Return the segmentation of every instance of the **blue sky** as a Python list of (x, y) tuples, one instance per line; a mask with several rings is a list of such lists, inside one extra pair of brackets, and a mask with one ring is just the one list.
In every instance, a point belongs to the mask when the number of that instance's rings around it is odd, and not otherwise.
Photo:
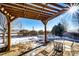
[[(12, 22), (17, 22), (15, 23), (20, 22), (22, 24), (22, 28), (20, 29), (23, 29), (32, 30), (34, 26), (35, 30), (40, 30), (38, 29), (43, 30), (43, 26), (44, 26), (42, 22), (39, 20), (30, 19), (26, 18), (19, 18), (14, 21)], [(16, 27), (19, 28), (17, 26), (13, 27), (16, 28)]]
[[(21, 23), (22, 25), (21, 29), (25, 29), (32, 30), (34, 26), (34, 29), (38, 31), (39, 30), (44, 30), (44, 26), (42, 22), (39, 20), (30, 19), (26, 18), (18, 18), (12, 22), (14, 23), (12, 24), (15, 24), (16, 22), (17, 25), (12, 26), (17, 29), (19, 29), (18, 24), (17, 23)], [(47, 30), (51, 30), (53, 26), (58, 24), (60, 21), (58, 20), (52, 19), (54, 20), (50, 20), (47, 25)]]
[[(12, 24), (15, 24), (13, 28), (19, 29), (20, 27), (18, 25), (20, 22), (22, 25), (21, 29), (23, 29), (32, 30), (34, 26), (34, 29), (38, 31), (39, 30), (44, 30), (44, 26), (42, 22), (39, 20), (32, 19), (24, 18), (18, 18), (12, 22), (14, 23)], [(61, 22), (63, 22), (60, 20), (64, 19), (68, 24), (67, 28), (68, 27), (69, 27), (68, 30), (72, 31), (70, 30), (75, 31), (75, 28), (79, 27), (72, 21), (77, 20), (73, 17), (72, 19), (71, 16), (65, 13), (66, 14), (63, 14), (49, 21), (47, 25), (47, 30), (51, 31), (54, 25), (56, 25)]]

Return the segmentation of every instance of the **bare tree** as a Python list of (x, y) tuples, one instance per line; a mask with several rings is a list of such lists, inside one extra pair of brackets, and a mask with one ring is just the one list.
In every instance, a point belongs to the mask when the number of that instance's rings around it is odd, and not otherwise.
[(6, 16), (1, 13), (0, 14), (0, 30), (3, 34), (3, 43), (5, 43), (5, 36), (7, 29), (7, 20)]
[(23, 25), (22, 27), (22, 22), (16, 20), (11, 23), (11, 27), (12, 31), (19, 31), (14, 34), (17, 34), (19, 37), (19, 34), (18, 34), (21, 29), (22, 31)]
[[(7, 28), (7, 20), (6, 16), (2, 13), (0, 11), (0, 32), (1, 32), (3, 36), (2, 35), (3, 42), (1, 43), (5, 43), (5, 41), (7, 45), (7, 40), (6, 42), (7, 38), (6, 40)], [(12, 27), (11, 25), (12, 28), (17, 27), (19, 29), (23, 28), (22, 27), (22, 26), (21, 22), (14, 22), (16, 23), (11, 23)]]
[(23, 25), (22, 27), (22, 22), (15, 20), (12, 22), (11, 23), (11, 28), (13, 29), (17, 29), (18, 30), (22, 29)]

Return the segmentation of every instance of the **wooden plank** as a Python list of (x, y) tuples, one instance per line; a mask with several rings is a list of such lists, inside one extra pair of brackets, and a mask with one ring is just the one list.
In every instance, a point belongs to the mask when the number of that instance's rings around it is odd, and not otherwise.
[[(12, 6), (13, 4), (12, 5), (6, 4), (0, 4), (8, 8), (12, 8), (22, 11), (26, 11), (24, 12), (28, 11), (26, 12), (30, 11), (31, 12), (38, 13), (39, 12), (40, 14), (41, 11), (31, 9), (27, 8), (25, 9), (16, 7), (17, 5), (16, 6)], [(42, 12), (45, 14), (52, 15), (53, 13)], [(22, 6), (21, 3), (19, 6), (23, 7)]]
[[(27, 9), (33, 10), (37, 12), (41, 12), (42, 11), (42, 8), (39, 8), (28, 4), (20, 4), (19, 2), (18, 4), (15, 5), (24, 6)], [(44, 14), (49, 14), (50, 15), (54, 14), (55, 12), (52, 13), (52, 12), (51, 12), (48, 10), (45, 11), (43, 10), (43, 12), (42, 13), (44, 13)], [(35, 8), (38, 8), (38, 9), (35, 9)], [(47, 13), (48, 11), (49, 13)], [(30, 8), (27, 8), (30, 7)], [(31, 8), (31, 9), (30, 8)]]
[[(48, 20), (53, 18), (56, 17), (61, 14), (60, 11), (57, 13), (50, 15), (51, 14), (46, 14), (44, 11), (39, 17), (35, 17), (39, 15), (42, 10), (41, 11), (29, 9), (29, 8), (23, 8), (25, 9), (21, 8), (23, 5), (25, 5), (25, 7), (28, 7), (28, 3), (26, 6), (26, 4), (18, 4), (16, 8), (16, 5), (14, 4), (15, 5), (11, 4), (13, 5), (6, 4), (2, 4), (0, 5), (4, 6), (7, 11), (13, 16), (20, 17), (24, 17), (34, 19), (43, 20), (47, 20), (48, 18)], [(33, 7), (31, 6), (30, 6), (31, 8)], [(21, 7), (18, 7), (19, 6)], [(25, 11), (25, 12), (24, 13), (24, 11)]]
[(47, 3), (57, 7), (62, 8), (66, 8), (64, 7), (65, 6), (59, 5), (56, 3)]
[[(28, 7), (39, 10), (41, 11), (43, 9), (29, 4), (23, 4), (25, 7)], [(51, 10), (48, 10), (44, 9), (43, 11), (52, 13), (56, 13)], [(20, 5), (22, 5), (21, 3)], [(43, 7), (43, 6), (42, 5), (42, 7)], [(27, 9), (28, 8), (26, 8), (26, 9)]]
[(52, 16), (47, 19), (50, 20), (60, 15), (61, 14), (65, 13), (66, 10), (62, 10), (60, 11), (54, 15), (52, 15)]
[(32, 3), (39, 6), (40, 6), (53, 10), (59, 11), (59, 10), (48, 6), (40, 3)]
[[(45, 14), (42, 13), (41, 16), (38, 18), (35, 17), (38, 16), (39, 12), (38, 13), (30, 12), (31, 11), (27, 12), (26, 10), (26, 14), (23, 10), (20, 11), (14, 8), (4, 6), (2, 7), (5, 7), (5, 11), (6, 10), (12, 15), (18, 17), (25, 17), (29, 18), (27, 17), (34, 19), (39, 19), (40, 17), (40, 20), (43, 19), (45, 19), (49, 17), (51, 15)], [(33, 16), (34, 16), (34, 17), (33, 18)]]
[[(33, 6), (27, 4), (27, 6), (25, 6), (25, 4), (18, 3), (16, 4), (12, 3), (14, 4), (10, 3), (6, 5), (17, 7), (21, 9), (21, 8), (25, 10), (24, 11), (28, 10), (33, 11), (40, 12), (39, 9), (41, 10), (43, 8), (40, 8)], [(39, 8), (37, 10), (33, 9), (35, 8)], [(44, 12), (42, 13), (44, 13), (48, 14), (47, 13), (46, 11)], [(48, 12), (50, 11), (48, 10), (47, 10)], [(30, 7), (30, 8), (29, 9), (29, 7)], [(51, 14), (52, 14), (52, 13), (51, 12)]]

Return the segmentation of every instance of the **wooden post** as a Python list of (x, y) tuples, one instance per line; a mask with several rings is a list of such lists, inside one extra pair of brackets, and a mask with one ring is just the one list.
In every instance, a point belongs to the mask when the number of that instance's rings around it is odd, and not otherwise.
[(44, 24), (45, 28), (45, 45), (47, 42), (47, 28), (46, 24)]
[[(10, 17), (12, 16), (8, 15), (6, 14), (8, 13), (4, 13), (4, 10), (0, 10), (0, 12), (1, 12), (5, 15), (7, 19), (8, 31), (8, 39), (7, 50), (10, 51), (11, 45), (11, 28), (10, 25), (11, 27), (10, 21), (11, 23)], [(0, 7), (1, 7), (1, 6), (0, 5)]]
[(46, 21), (42, 21), (44, 25), (45, 35), (44, 44), (47, 44), (47, 21), (45, 20)]
[(7, 23), (8, 21), (8, 48), (7, 46), (8, 50), (9, 51), (10, 51), (11, 45), (11, 29), (10, 24), (11, 26), (10, 21), (10, 19), (8, 19)]

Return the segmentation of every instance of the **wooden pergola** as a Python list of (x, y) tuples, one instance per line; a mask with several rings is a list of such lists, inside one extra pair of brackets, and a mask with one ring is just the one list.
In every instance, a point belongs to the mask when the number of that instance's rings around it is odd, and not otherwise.
[(7, 17), (8, 31), (8, 50), (10, 50), (11, 44), (11, 26), (10, 28), (11, 24), (10, 24), (14, 19), (15, 21), (15, 18), (21, 17), (28, 18), (32, 19), (41, 20), (45, 26), (45, 43), (47, 43), (47, 34), (46, 25), (48, 21), (52, 19), (65, 12), (67, 10), (65, 9), (69, 7), (66, 6), (70, 4), (60, 3), (45, 3), (47, 4), (39, 3), (1, 3), (0, 6), (0, 12), (1, 12)]

